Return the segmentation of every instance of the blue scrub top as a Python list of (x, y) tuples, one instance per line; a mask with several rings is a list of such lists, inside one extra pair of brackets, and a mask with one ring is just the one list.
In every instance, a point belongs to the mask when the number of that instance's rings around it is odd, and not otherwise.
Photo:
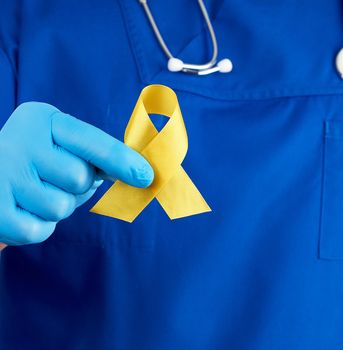
[[(88, 211), (111, 184), (104, 184), (94, 198), (61, 223), (52, 237), (42, 244), (7, 248), (1, 256), (0, 273), (0, 349), (147, 350), (229, 350), (342, 350), (343, 344), (343, 82), (335, 70), (335, 55), (343, 44), (343, 17), (341, 0), (302, 0), (272, 1), (206, 0), (218, 38), (220, 58), (230, 57), (234, 64), (233, 73), (199, 77), (167, 72), (165, 56), (157, 43), (138, 0), (0, 0), (0, 119), (2, 124), (17, 105), (25, 101), (43, 101), (92, 124), (121, 139), (139, 93), (145, 85), (155, 83), (168, 85), (177, 92), (189, 136), (189, 149), (183, 166), (212, 208), (214, 212), (171, 221), (157, 202), (153, 201), (132, 224), (93, 214)], [(211, 56), (207, 31), (195, 0), (149, 1), (161, 31), (172, 52), (186, 61), (201, 62)]]

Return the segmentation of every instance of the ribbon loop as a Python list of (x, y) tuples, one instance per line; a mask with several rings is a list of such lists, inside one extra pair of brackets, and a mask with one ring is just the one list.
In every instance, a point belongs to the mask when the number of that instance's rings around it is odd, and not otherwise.
[[(126, 128), (124, 139), (126, 144), (142, 154), (149, 162), (154, 170), (154, 181), (150, 187), (145, 189), (136, 188), (117, 180), (113, 185), (96, 204), (91, 210), (95, 213), (120, 219), (131, 223), (151, 201), (156, 198), (170, 218), (174, 219), (201, 213), (211, 211), (206, 202), (181, 165), (186, 155), (188, 147), (188, 142), (186, 130), (176, 95), (170, 88), (160, 85), (151, 85), (143, 89)], [(160, 132), (157, 131), (148, 114), (160, 114), (170, 118)]]

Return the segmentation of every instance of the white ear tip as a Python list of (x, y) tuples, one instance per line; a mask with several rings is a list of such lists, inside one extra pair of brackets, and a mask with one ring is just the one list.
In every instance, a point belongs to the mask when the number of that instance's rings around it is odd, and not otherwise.
[(226, 58), (217, 63), (218, 69), (219, 67), (219, 72), (224, 73), (228, 73), (232, 71), (233, 67), (232, 61), (230, 59)]
[(342, 79), (343, 79), (343, 49), (340, 49), (340, 50), (337, 55), (336, 58), (336, 68), (338, 72)]
[(183, 68), (183, 61), (177, 58), (170, 58), (168, 61), (168, 70), (172, 72), (178, 72), (182, 70)]

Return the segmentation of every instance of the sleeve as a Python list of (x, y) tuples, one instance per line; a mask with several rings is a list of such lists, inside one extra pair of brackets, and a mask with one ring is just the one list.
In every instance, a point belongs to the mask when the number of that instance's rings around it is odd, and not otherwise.
[(15, 82), (14, 73), (12, 69), (11, 65), (4, 51), (0, 47), (0, 128), (1, 128), (12, 112), (15, 107)]
[(19, 19), (19, 8), (16, 0), (0, 0), (0, 129), (13, 111), (16, 105), (17, 58), (18, 56), (18, 37), (20, 20)]

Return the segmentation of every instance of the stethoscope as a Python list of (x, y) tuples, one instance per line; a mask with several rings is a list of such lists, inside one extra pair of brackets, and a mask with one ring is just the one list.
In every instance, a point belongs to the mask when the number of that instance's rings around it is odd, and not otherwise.
[[(228, 73), (232, 71), (233, 67), (231, 60), (227, 58), (220, 60), (222, 61), (217, 62), (218, 50), (218, 46), (215, 33), (205, 5), (204, 4), (203, 0), (198, 0), (198, 3), (208, 28), (209, 33), (212, 41), (213, 53), (211, 60), (204, 64), (193, 64), (185, 63), (172, 55), (161, 34), (155, 21), (148, 4), (148, 0), (138, 0), (142, 5), (158, 42), (168, 59), (168, 70), (172, 72), (182, 72), (199, 75), (207, 75), (215, 72)], [(338, 72), (343, 80), (343, 47), (336, 56), (335, 64)]]
[(227, 58), (225, 58), (217, 62), (218, 50), (218, 46), (215, 32), (210, 19), (205, 5), (204, 4), (203, 0), (198, 0), (198, 3), (207, 26), (212, 42), (213, 54), (211, 59), (209, 62), (202, 64), (196, 64), (184, 63), (181, 59), (177, 58), (172, 55), (161, 34), (149, 7), (147, 0), (138, 0), (142, 5), (155, 35), (161, 48), (167, 57), (168, 59), (168, 70), (172, 72), (181, 72), (199, 75), (207, 75), (215, 72), (228, 73), (232, 71), (233, 67), (231, 60)]

